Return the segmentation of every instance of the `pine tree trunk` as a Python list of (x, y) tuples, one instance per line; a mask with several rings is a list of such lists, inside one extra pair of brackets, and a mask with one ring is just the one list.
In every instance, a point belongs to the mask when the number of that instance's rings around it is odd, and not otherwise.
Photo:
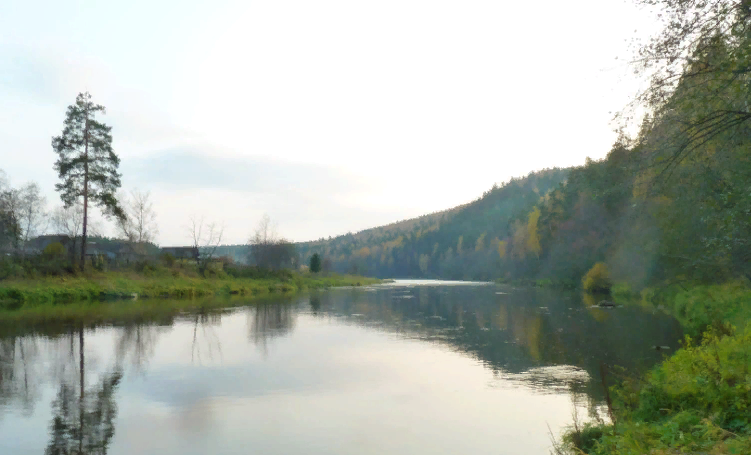
[(84, 182), (83, 197), (84, 201), (83, 208), (83, 222), (82, 235), (81, 258), (81, 271), (84, 271), (85, 267), (85, 259), (87, 239), (88, 196), (88, 179), (89, 175), (88, 162), (88, 148), (89, 138), (88, 115), (88, 111), (86, 114), (87, 117), (84, 132), (84, 143), (85, 147), (84, 154)]

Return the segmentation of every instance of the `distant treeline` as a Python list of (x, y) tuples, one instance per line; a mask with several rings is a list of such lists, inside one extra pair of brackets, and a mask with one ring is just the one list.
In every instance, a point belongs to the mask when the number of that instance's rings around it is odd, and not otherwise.
[(501, 187), (495, 186), (476, 201), (447, 211), (331, 239), (297, 244), (304, 259), (316, 252), (331, 260), (336, 271), (363, 273), (383, 277), (427, 277), (487, 279), (498, 278), (503, 259), (499, 254), (500, 248), (506, 248), (517, 226), (527, 224), (526, 213), (546, 194), (566, 179), (569, 171), (565, 169), (553, 169), (533, 173), (522, 179), (514, 179)]

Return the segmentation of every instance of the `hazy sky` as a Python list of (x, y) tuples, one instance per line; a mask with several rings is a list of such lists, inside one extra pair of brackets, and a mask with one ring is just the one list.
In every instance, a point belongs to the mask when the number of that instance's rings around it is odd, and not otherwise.
[(615, 138), (611, 115), (624, 106), (638, 86), (625, 62), (632, 54), (626, 42), (648, 29), (647, 15), (625, 0), (586, 0), (525, 2), (461, 0), (234, 1), (230, 0), (27, 1), (0, 0), (0, 165), (15, 186), (31, 180), (41, 183), (51, 205), (59, 205), (50, 139), (61, 132), (66, 106), (74, 102), (77, 92), (88, 90), (108, 110), (104, 120), (113, 126), (114, 146), (121, 159), (124, 189), (150, 190), (157, 210), (161, 245), (186, 244), (185, 226), (190, 214), (226, 224), (225, 243), (243, 243), (264, 212), (277, 221), (280, 233), (296, 242), (354, 231), (451, 207), (474, 199), (493, 185), (541, 168), (582, 164), (586, 157), (603, 158)]

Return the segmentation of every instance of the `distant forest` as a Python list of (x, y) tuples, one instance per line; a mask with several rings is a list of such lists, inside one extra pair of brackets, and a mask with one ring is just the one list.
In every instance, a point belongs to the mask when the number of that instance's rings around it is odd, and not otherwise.
[(501, 276), (506, 250), (512, 250), (514, 236), (521, 238), (528, 225), (527, 214), (545, 195), (565, 182), (570, 171), (566, 169), (553, 169), (533, 173), (523, 179), (514, 179), (500, 187), (495, 186), (476, 201), (450, 210), (334, 238), (297, 244), (303, 260), (316, 252), (331, 260), (334, 270), (383, 277), (434, 277), (458, 279), (489, 279)]

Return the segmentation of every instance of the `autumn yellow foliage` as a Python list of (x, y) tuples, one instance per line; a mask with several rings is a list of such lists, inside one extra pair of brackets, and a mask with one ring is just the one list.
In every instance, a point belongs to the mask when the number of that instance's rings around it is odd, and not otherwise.
[(582, 280), (582, 284), (585, 291), (590, 292), (609, 292), (612, 286), (612, 283), (607, 266), (603, 262), (598, 262), (589, 270)]
[(539, 257), (541, 250), (538, 231), (538, 223), (541, 213), (539, 208), (535, 207), (533, 211), (529, 213), (527, 228), (526, 249), (527, 251), (532, 253)]

